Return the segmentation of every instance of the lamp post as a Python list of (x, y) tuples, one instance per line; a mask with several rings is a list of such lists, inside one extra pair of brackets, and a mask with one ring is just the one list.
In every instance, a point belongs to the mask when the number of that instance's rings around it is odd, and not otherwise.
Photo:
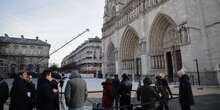
[(198, 83), (200, 86), (200, 75), (198, 65), (198, 59), (194, 59), (194, 60), (196, 64), (196, 68), (198, 79)]

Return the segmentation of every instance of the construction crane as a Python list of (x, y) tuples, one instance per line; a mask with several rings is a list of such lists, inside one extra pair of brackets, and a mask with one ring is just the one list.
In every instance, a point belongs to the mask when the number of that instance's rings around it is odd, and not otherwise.
[[(73, 41), (84, 34), (84, 33), (89, 32), (89, 31), (88, 27), (86, 30), (79, 34), (75, 37), (63, 45), (57, 49), (55, 50), (51, 53), (48, 55), (50, 56), (59, 51), (60, 50)], [(45, 57), (41, 59), (40, 60), (38, 63), (38, 64), (47, 58)]]

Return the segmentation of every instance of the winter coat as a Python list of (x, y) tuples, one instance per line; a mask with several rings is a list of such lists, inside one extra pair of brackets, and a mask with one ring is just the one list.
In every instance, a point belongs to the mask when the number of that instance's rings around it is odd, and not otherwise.
[(128, 80), (122, 80), (120, 84), (119, 92), (120, 94), (120, 106), (127, 106), (126, 109), (124, 108), (120, 109), (122, 110), (131, 110), (133, 109), (129, 106), (127, 105), (130, 105), (131, 101), (131, 94), (132, 86), (132, 82)]
[(158, 94), (160, 94), (161, 98), (164, 99), (168, 100), (169, 99), (169, 95), (173, 95), (172, 94), (167, 81), (166, 79), (161, 79), (157, 81), (155, 82), (157, 83), (155, 83)]
[[(54, 102), (55, 106), (55, 110), (59, 110), (59, 92), (55, 93), (54, 94), (55, 99)], [(58, 90), (58, 82), (56, 80), (52, 80), (50, 84), (51, 84), (52, 88)]]
[(141, 104), (143, 104), (143, 106), (141, 106), (145, 109), (143, 110), (154, 110), (156, 108), (155, 105), (156, 101), (158, 98), (159, 97), (156, 92), (154, 88), (153, 87), (146, 84), (146, 85), (139, 87), (137, 91), (137, 99), (140, 100), (141, 100)]
[(11, 102), (9, 108), (9, 110), (27, 110), (27, 104), (28, 100), (27, 93), (27, 87), (26, 89), (27, 82), (23, 79), (22, 79), (18, 76), (19, 77), (15, 77), (11, 90), (10, 94), (11, 98)]
[(55, 110), (55, 104), (54, 106), (55, 99), (54, 94), (52, 88), (50, 84), (50, 81), (46, 79), (40, 79), (38, 80), (37, 93), (37, 110)]
[(80, 75), (76, 73), (77, 75), (74, 76), (73, 73), (70, 77), (70, 81), (69, 79), (66, 85), (65, 91), (64, 95), (65, 93), (65, 97), (66, 105), (70, 108), (78, 108), (83, 107), (85, 102), (86, 102), (87, 96), (87, 86), (85, 80), (84, 81), (81, 77), (80, 79)]
[(114, 99), (119, 98), (119, 93), (120, 83), (119, 79), (113, 79), (112, 82), (112, 90), (113, 98), (116, 98)]
[(28, 97), (27, 102), (27, 109), (29, 110), (33, 110), (34, 106), (35, 108), (36, 102), (36, 93), (35, 84), (31, 82), (28, 82), (26, 86), (27, 90)]
[(121, 96), (125, 95), (129, 95), (130, 97), (132, 88), (132, 82), (128, 80), (122, 80), (120, 84), (119, 92)]
[(0, 104), (4, 104), (7, 100), (9, 96), (9, 88), (7, 83), (3, 80), (1, 80), (0, 83)]
[(112, 88), (112, 84), (111, 80), (108, 80), (102, 83), (103, 89), (102, 104), (103, 107), (106, 108), (111, 108), (113, 105)]
[(192, 105), (194, 104), (194, 100), (193, 97), (191, 85), (189, 81), (189, 77), (187, 75), (183, 75), (179, 80), (180, 85), (179, 86), (179, 100), (181, 105)]

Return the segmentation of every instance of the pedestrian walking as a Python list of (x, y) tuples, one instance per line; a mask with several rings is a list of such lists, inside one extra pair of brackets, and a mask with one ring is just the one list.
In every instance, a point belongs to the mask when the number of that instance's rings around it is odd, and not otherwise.
[(191, 106), (194, 105), (194, 99), (193, 97), (191, 85), (189, 80), (189, 76), (186, 74), (185, 73), (184, 69), (180, 69), (182, 70), (178, 71), (177, 75), (179, 78), (179, 100), (181, 107), (182, 110), (191, 110)]
[(102, 107), (105, 109), (111, 109), (113, 107), (113, 103), (112, 88), (112, 83), (111, 79), (107, 78), (106, 81), (105, 81), (102, 83), (103, 89), (102, 104)]
[(122, 110), (132, 110), (131, 103), (131, 97), (132, 83), (129, 79), (129, 77), (125, 74), (123, 74), (122, 77), (122, 81), (120, 82), (120, 86), (119, 90), (120, 94), (120, 107), (123, 107), (119, 109)]
[(13, 84), (11, 89), (10, 96), (11, 101), (9, 106), (9, 110), (27, 110), (27, 102), (28, 100), (26, 84), (27, 86), (26, 78), (27, 80), (27, 72), (25, 71), (21, 71), (19, 72), (18, 72), (17, 76), (15, 76)]
[(87, 86), (85, 80), (82, 79), (79, 73), (75, 73), (75, 72), (71, 74), (70, 79), (70, 81), (69, 79), (66, 85), (64, 96), (65, 95), (66, 106), (67, 105), (69, 110), (83, 110), (83, 107), (87, 99)]
[(61, 92), (64, 92), (62, 90), (65, 78), (64, 75), (64, 73), (62, 73), (61, 76), (61, 78), (59, 82), (60, 84)]
[(58, 81), (55, 79), (54, 78), (51, 82), (52, 89), (57, 90), (55, 91), (58, 91), (53, 93), (55, 98), (54, 102), (55, 108), (55, 110), (59, 110), (60, 109), (59, 106), (59, 94), (58, 85)]
[(140, 101), (141, 101), (142, 107), (143, 110), (156, 110), (156, 105), (155, 107), (156, 102), (159, 97), (155, 90), (152, 86), (149, 86), (153, 83), (152, 82), (149, 77), (145, 77), (143, 81), (143, 83), (144, 85), (138, 88), (137, 93), (137, 100)]
[(169, 98), (172, 98), (172, 94), (168, 84), (168, 82), (164, 76), (166, 76), (162, 73), (159, 73), (161, 74), (156, 76), (156, 80), (155, 84), (158, 95), (159, 93), (160, 99), (160, 104), (158, 108), (158, 110), (163, 110), (165, 107), (165, 110), (169, 110), (168, 103)]
[(36, 108), (36, 92), (35, 85), (32, 81), (32, 74), (28, 73), (27, 80), (27, 86), (26, 84), (27, 92), (26, 90), (27, 98), (27, 103), (26, 101), (27, 105), (26, 103), (27, 107), (27, 110), (33, 110), (34, 108), (35, 106)]
[(114, 77), (114, 79), (112, 81), (112, 90), (113, 98), (113, 102), (116, 108), (116, 110), (118, 110), (119, 94), (120, 82), (120, 81), (118, 77), (119, 76), (115, 74)]
[(9, 89), (8, 85), (5, 81), (1, 75), (0, 76), (0, 110), (4, 110), (4, 105), (6, 102), (9, 96)]
[(41, 75), (39, 79), (38, 78), (37, 93), (37, 110), (55, 110), (55, 106), (54, 101), (55, 103), (55, 98), (54, 93), (58, 92), (56, 90), (52, 88), (51, 83), (52, 79), (51, 72), (50, 70), (45, 70)]

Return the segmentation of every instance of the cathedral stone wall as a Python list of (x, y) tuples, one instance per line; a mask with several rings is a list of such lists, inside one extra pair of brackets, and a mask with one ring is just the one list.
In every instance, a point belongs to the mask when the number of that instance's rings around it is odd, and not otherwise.
[[(127, 52), (130, 54), (135, 54), (133, 58), (133, 63), (136, 67), (136, 60), (140, 58), (141, 60), (141, 75), (155, 75), (162, 72), (168, 75), (170, 71), (172, 75), (169, 77), (176, 77), (176, 73), (182, 66), (189, 73), (196, 76), (196, 60), (198, 64), (199, 71), (203, 73), (201, 77), (205, 78), (209, 73), (213, 81), (208, 84), (215, 84), (216, 68), (219, 67), (220, 59), (219, 55), (220, 55), (219, 45), (220, 41), (220, 4), (219, 0), (149, 0), (133, 0), (121, 3), (116, 0), (114, 5), (119, 8), (115, 15), (106, 17), (108, 18), (103, 25), (103, 56), (104, 54), (103, 63), (103, 73), (108, 74), (105, 62), (107, 62), (108, 46), (109, 43), (113, 43), (115, 47), (116, 63), (116, 74), (122, 74), (124, 62), (121, 56), (124, 50), (121, 44), (129, 45), (130, 40), (132, 35), (137, 36), (138, 40), (139, 55), (137, 55), (131, 51)], [(174, 32), (173, 37), (168, 38), (173, 46), (168, 48), (162, 47), (169, 44), (165, 44), (165, 35), (173, 35), (168, 32), (168, 28), (172, 27)], [(153, 47), (159, 52), (152, 53)], [(132, 66), (131, 68), (135, 69), (136, 72), (138, 68)], [(168, 58), (170, 57), (172, 61), (169, 63)], [(205, 80), (204, 84), (209, 81)], [(155, 69), (152, 65), (156, 65)], [(122, 43), (127, 41), (128, 43)], [(137, 72), (132, 74), (138, 74)], [(106, 5), (110, 2), (109, 0)], [(173, 38), (175, 38), (173, 42)], [(131, 31), (133, 32), (126, 32)]]

